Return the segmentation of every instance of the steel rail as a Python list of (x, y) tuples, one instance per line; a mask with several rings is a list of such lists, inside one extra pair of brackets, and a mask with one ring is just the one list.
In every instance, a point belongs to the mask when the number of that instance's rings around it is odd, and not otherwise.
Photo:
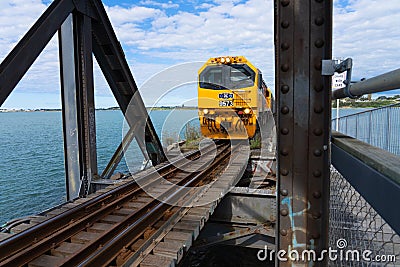
[[(114, 262), (117, 266), (138, 266), (141, 261), (151, 252), (167, 233), (171, 231), (173, 228), (183, 217), (190, 209), (195, 201), (200, 200), (204, 195), (204, 193), (207, 194), (208, 186), (202, 188), (201, 186), (208, 184), (214, 180), (215, 175), (221, 174), (230, 165), (226, 165), (223, 163), (216, 164), (216, 166), (209, 174), (211, 175), (199, 182), (196, 187), (192, 187), (190, 192), (184, 197), (180, 199), (178, 203), (168, 211), (168, 218), (162, 218), (163, 224), (157, 228), (158, 222), (154, 223), (151, 227), (156, 230), (137, 248), (133, 248), (134, 242), (130, 242), (129, 246), (126, 246), (126, 249), (123, 248), (112, 263), (114, 266)], [(239, 151), (241, 143), (231, 148), (230, 162), (235, 160), (241, 153), (234, 154), (234, 151)]]
[[(134, 180), (107, 192), (65, 212), (60, 214), (9, 238), (0, 243), (0, 266), (12, 266), (21, 265), (26, 263), (41, 255), (51, 247), (65, 240), (83, 229), (87, 228), (88, 223), (90, 224), (100, 219), (134, 195), (144, 191), (136, 184)], [(159, 177), (161, 171), (165, 177), (177, 171), (180, 163), (188, 158), (193, 159), (200, 157), (201, 151), (196, 151), (186, 156), (158, 169), (143, 177), (139, 180), (149, 179), (150, 181), (144, 186), (150, 186), (158, 181), (158, 179), (150, 180), (152, 178)], [(205, 148), (205, 153), (209, 153), (208, 149), (213, 146), (212, 145)], [(31, 252), (25, 254), (24, 249)], [(189, 162), (179, 167), (190, 164)], [(56, 231), (60, 231), (53, 235)]]
[[(131, 199), (134, 195), (144, 191), (135, 184), (135, 188), (130, 192), (121, 194), (121, 192), (114, 197), (115, 201), (114, 202), (110, 202), (106, 205), (98, 198), (95, 199), (97, 205), (93, 207), (86, 213), (90, 214), (82, 219), (70, 218), (70, 220), (62, 220), (66, 222), (62, 229), (50, 230), (51, 232), (60, 231), (55, 234), (36, 243), (31, 244), (26, 250), (16, 254), (1, 263), (0, 266), (10, 264), (10, 266), (21, 265), (29, 262), (30, 261), (46, 252), (51, 247), (62, 242), (78, 232), (86, 228), (88, 224), (91, 224), (99, 220), (107, 214), (111, 213), (117, 207), (122, 205), (122, 203), (127, 202), (127, 199)], [(163, 175), (168, 175), (176, 171), (175, 169), (169, 171)], [(73, 209), (66, 212), (74, 214)], [(9, 246), (5, 251), (12, 251)], [(126, 195), (121, 198), (117, 197), (124, 194)], [(149, 184), (151, 184), (157, 181), (156, 179)], [(38, 241), (37, 234), (34, 238)], [(72, 220), (76, 220), (72, 225)], [(197, 153), (193, 153), (195, 157)], [(89, 201), (93, 203), (93, 200)], [(69, 225), (66, 228), (65, 225)], [(97, 206), (101, 205), (101, 207)]]
[[(77, 261), (71, 258), (61, 266), (69, 266), (73, 265), (86, 266), (106, 266), (118, 256), (124, 247), (128, 247), (140, 238), (140, 237), (148, 227), (162, 218), (166, 211), (174, 207), (175, 206), (166, 203), (176, 203), (185, 196), (185, 189), (189, 187), (194, 187), (210, 175), (210, 170), (215, 169), (222, 161), (226, 160), (228, 155), (231, 154), (230, 146), (226, 146), (218, 155), (218, 156), (208, 168), (204, 169), (199, 173), (191, 173), (180, 182), (181, 187), (177, 190), (174, 187), (163, 194), (169, 196), (162, 202), (155, 200), (152, 202), (153, 208), (149, 209), (136, 221), (130, 225), (118, 234), (112, 235), (113, 237), (107, 242), (97, 242), (93, 248), (94, 254), (84, 256), (85, 260), (83, 261)], [(76, 254), (72, 257), (81, 258)]]

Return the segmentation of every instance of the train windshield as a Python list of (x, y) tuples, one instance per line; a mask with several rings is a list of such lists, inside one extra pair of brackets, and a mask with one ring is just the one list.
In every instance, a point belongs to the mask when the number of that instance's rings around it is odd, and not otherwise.
[(255, 78), (255, 73), (250, 67), (245, 64), (233, 64), (231, 65), (227, 65), (209, 66), (204, 69), (200, 74), (199, 79), (199, 84), (200, 88), (217, 90), (224, 89), (237, 89), (249, 87), (254, 86)]

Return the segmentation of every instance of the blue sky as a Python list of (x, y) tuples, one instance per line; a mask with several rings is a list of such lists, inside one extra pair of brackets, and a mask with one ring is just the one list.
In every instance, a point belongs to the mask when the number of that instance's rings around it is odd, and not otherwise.
[[(274, 87), (273, 10), (273, 0), (208, 0), (204, 1), (190, 0), (165, 1), (153, 0), (103, 0), (104, 4), (124, 50), (135, 79), (140, 86), (145, 85), (149, 78), (157, 78), (157, 73), (178, 64), (189, 62), (203, 62), (212, 56), (229, 55), (244, 55), (255, 65), (262, 70), (264, 78), (270, 87)], [(371, 77), (398, 68), (400, 44), (400, 0), (334, 0), (334, 56), (342, 58), (352, 57), (354, 62), (353, 80)], [(50, 44), (1, 108), (60, 108), (60, 99), (57, 38), (53, 38)], [(30, 0), (2, 0), (0, 4), (0, 60), (4, 59), (11, 49), (52, 1)], [(142, 93), (146, 105), (151, 105), (156, 102), (160, 105), (179, 105), (196, 96), (196, 86), (187, 86), (164, 95), (162, 99), (157, 99), (163, 94), (155, 88), (149, 89)], [(97, 65), (95, 69), (96, 106), (101, 107), (115, 106), (116, 104)]]

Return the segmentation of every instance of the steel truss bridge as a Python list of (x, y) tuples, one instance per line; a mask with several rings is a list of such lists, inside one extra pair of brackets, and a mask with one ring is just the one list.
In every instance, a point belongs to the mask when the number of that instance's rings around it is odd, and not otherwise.
[[(277, 174), (277, 193), (254, 189), (235, 187), (246, 167), (240, 159), (252, 157), (242, 144), (215, 144), (216, 157), (207, 146), (200, 152), (192, 152), (177, 158), (172, 162), (168, 161), (142, 100), (122, 49), (100, 0), (55, 0), (0, 65), (0, 107), (55, 34), (59, 36), (63, 128), (67, 193), (68, 203), (25, 221), (10, 225), (0, 236), (0, 266), (104, 266), (173, 266), (179, 263), (213, 213), (222, 218), (227, 214), (217, 214), (218, 206), (224, 205), (233, 209), (232, 203), (245, 199), (250, 203), (252, 198), (259, 202), (246, 213), (270, 217), (254, 227), (237, 228), (234, 232), (209, 240), (210, 244), (262, 234), (264, 238), (259, 239), (277, 251), (314, 250), (319, 254), (329, 247), (338, 248), (338, 239), (346, 240), (346, 248), (357, 250), (370, 249), (374, 255), (396, 255), (396, 262), (373, 263), (364, 259), (331, 261), (327, 258), (312, 261), (275, 261), (276, 266), (398, 266), (400, 261), (400, 213), (396, 211), (395, 203), (400, 203), (400, 179), (399, 156), (378, 147), (359, 140), (360, 136), (331, 131), (331, 101), (338, 98), (353, 97), (380, 90), (392, 90), (400, 87), (399, 70), (357, 83), (331, 93), (331, 76), (334, 72), (351, 71), (351, 58), (340, 65), (332, 61), (332, 0), (275, 0), (275, 80), (277, 145), (276, 150)], [(96, 133), (92, 55), (95, 56), (113, 94), (129, 125), (128, 133), (115, 152), (106, 169), (99, 172), (97, 164)], [(124, 155), (124, 149), (135, 139), (144, 155), (156, 168), (126, 178), (122, 183), (98, 186), (98, 181), (109, 178)], [(400, 107), (394, 106), (386, 111), (388, 123), (386, 135), (391, 135), (398, 144), (398, 134), (392, 126)], [(230, 190), (228, 204), (220, 199)], [(181, 189), (189, 186), (190, 190)]]

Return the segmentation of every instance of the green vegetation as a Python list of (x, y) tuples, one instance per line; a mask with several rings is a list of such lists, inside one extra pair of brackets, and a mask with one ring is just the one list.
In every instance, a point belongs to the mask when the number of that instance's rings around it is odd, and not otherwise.
[[(400, 95), (396, 95), (391, 97), (381, 96), (374, 100), (372, 100), (370, 95), (367, 97), (363, 96), (363, 97), (356, 99), (351, 99), (347, 98), (339, 100), (339, 106), (342, 108), (376, 108), (385, 106), (393, 104), (400, 103)], [(336, 108), (336, 100), (332, 101), (332, 108)]]
[[(182, 145), (180, 147), (182, 151), (186, 151), (191, 150), (198, 149), (200, 141), (204, 138), (201, 134), (199, 128), (191, 125), (189, 122), (185, 127), (184, 130), (183, 135), (183, 139), (186, 142)], [(162, 135), (163, 146), (169, 146), (175, 143), (182, 141), (181, 137), (182, 135), (175, 132), (163, 132)]]
[(96, 110), (120, 110), (120, 108), (118, 107), (110, 107), (106, 108), (96, 108)]
[(152, 107), (146, 107), (147, 109), (152, 110), (172, 110), (176, 109), (181, 110), (196, 110), (199, 108), (192, 106), (187, 106), (181, 105), (183, 106), (168, 106)]
[(250, 140), (250, 149), (260, 149), (261, 147), (261, 138), (259, 133), (258, 133), (251, 139)]
[(175, 133), (171, 133), (163, 132), (162, 135), (163, 144), (166, 146), (167, 146), (171, 145), (176, 142), (176, 138), (175, 138), (177, 135), (176, 131)]
[(203, 139), (203, 137), (200, 132), (200, 131), (197, 127), (190, 125), (190, 123), (189, 122), (186, 126), (184, 134), (184, 138), (186, 142), (183, 146), (182, 148), (185, 149), (197, 149), (201, 140)]
[(197, 140), (201, 137), (201, 133), (198, 131), (200, 130), (193, 126), (192, 127), (189, 123), (188, 125), (187, 123), (184, 135), (186, 141), (192, 141)]

